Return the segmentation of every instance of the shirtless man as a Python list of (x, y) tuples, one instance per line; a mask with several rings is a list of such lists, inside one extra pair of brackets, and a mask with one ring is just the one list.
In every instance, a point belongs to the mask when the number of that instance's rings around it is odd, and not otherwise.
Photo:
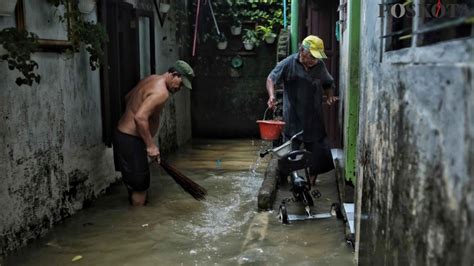
[(115, 170), (122, 172), (122, 179), (126, 186), (128, 191), (130, 204), (134, 206), (142, 206), (146, 203), (147, 195), (147, 190), (150, 184), (150, 175), (149, 170), (148, 157), (152, 160), (160, 162), (160, 151), (153, 139), (158, 130), (160, 115), (169, 96), (174, 93), (180, 90), (182, 84), (191, 90), (191, 81), (194, 76), (193, 70), (185, 61), (179, 60), (167, 72), (161, 75), (152, 75), (145, 78), (138, 83), (125, 97), (127, 106), (125, 111), (118, 123), (117, 129), (114, 133), (113, 143)]

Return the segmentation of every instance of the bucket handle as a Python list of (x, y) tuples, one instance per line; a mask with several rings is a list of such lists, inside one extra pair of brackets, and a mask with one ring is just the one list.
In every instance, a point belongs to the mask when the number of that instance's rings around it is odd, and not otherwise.
[(264, 113), (263, 120), (265, 120), (266, 115), (267, 111), (271, 108), (269, 107), (267, 107)]
[[(271, 108), (269, 107), (267, 107), (264, 113), (263, 120), (265, 120), (266, 115), (267, 111)], [(281, 100), (278, 100), (276, 104), (282, 103), (281, 102)], [(276, 109), (274, 109), (273, 111), (275, 114)]]

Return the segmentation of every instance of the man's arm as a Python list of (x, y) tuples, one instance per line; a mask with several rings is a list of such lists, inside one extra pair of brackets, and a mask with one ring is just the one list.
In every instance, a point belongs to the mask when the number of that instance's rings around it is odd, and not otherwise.
[(276, 99), (274, 94), (275, 88), (275, 83), (279, 81), (285, 74), (285, 70), (287, 65), (289, 64), (293, 57), (289, 56), (277, 64), (273, 70), (270, 73), (267, 78), (266, 84), (266, 88), (268, 93), (269, 98), (267, 102), (268, 107), (272, 109), (274, 109), (276, 105)]
[(157, 107), (165, 102), (167, 98), (165, 94), (161, 93), (155, 93), (146, 97), (146, 98), (141, 105), (135, 114), (134, 120), (136, 124), (138, 133), (145, 143), (146, 144), (148, 156), (153, 157), (157, 157), (159, 154), (159, 150), (155, 143), (154, 143), (150, 128), (149, 120)]
[(266, 82), (266, 86), (269, 97), (267, 104), (269, 108), (274, 109), (276, 105), (276, 99), (274, 95), (274, 84), (270, 77), (268, 77)]
[(326, 97), (326, 103), (329, 105), (331, 105), (340, 99), (336, 96), (334, 96), (334, 85), (330, 85), (332, 86), (325, 87), (324, 90), (323, 90)]
[(340, 99), (334, 95), (335, 85), (333, 77), (330, 74), (327, 70), (326, 66), (325, 65), (323, 61), (323, 70), (321, 79), (323, 88), (323, 91), (326, 97), (326, 102), (328, 105), (332, 105), (334, 103)]

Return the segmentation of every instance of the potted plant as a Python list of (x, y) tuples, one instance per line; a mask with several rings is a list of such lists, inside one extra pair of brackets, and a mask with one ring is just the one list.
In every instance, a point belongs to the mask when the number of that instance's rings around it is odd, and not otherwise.
[(90, 66), (93, 71), (97, 69), (101, 64), (103, 59), (104, 53), (102, 46), (108, 41), (108, 37), (105, 28), (100, 24), (94, 23), (90, 21), (83, 21), (80, 26), (78, 34), (80, 39), (85, 46), (86, 50), (90, 54), (89, 61)]
[(274, 42), (277, 35), (274, 32), (273, 34), (273, 30), (271, 26), (264, 26), (260, 25), (256, 28), (258, 33), (259, 31), (262, 35), (262, 39), (265, 40), (266, 43), (271, 44)]
[(238, 17), (237, 14), (235, 14), (232, 16), (231, 27), (231, 34), (234, 35), (240, 35), (241, 33), (242, 25), (241, 21)]
[(259, 41), (257, 32), (255, 30), (251, 29), (244, 29), (244, 34), (242, 37), (243, 42), (245, 50), (252, 50), (254, 47), (259, 45)]
[(18, 0), (1, 0), (0, 3), (0, 16), (12, 16), (14, 12), (17, 1)]
[[(80, 2), (71, 7), (67, 12), (59, 16), (58, 18), (60, 22), (65, 23), (70, 19), (72, 22), (69, 27), (69, 38), (72, 43), (74, 51), (78, 51), (82, 43), (85, 46), (86, 50), (89, 54), (89, 63), (92, 70), (96, 70), (100, 65), (102, 61), (104, 53), (102, 46), (109, 40), (105, 28), (100, 23), (96, 23), (92, 21), (88, 21), (83, 18), (79, 9)], [(65, 6), (68, 5), (70, 0), (46, 0), (51, 4), (57, 8), (61, 5)], [(88, 0), (80, 0), (83, 1), (90, 1)]]
[(222, 32), (220, 32), (217, 36), (217, 48), (220, 50), (225, 50), (227, 47), (227, 39), (224, 33)]
[(38, 74), (34, 73), (35, 68), (38, 68), (38, 64), (33, 60), (31, 58), (31, 54), (36, 51), (38, 43), (37, 44), (38, 37), (33, 33), (25, 31), (19, 31), (15, 28), (11, 27), (0, 30), (0, 45), (7, 51), (0, 56), (0, 61), (7, 61), (9, 70), (17, 69), (23, 76), (16, 79), (16, 83), (19, 87), (24, 84), (31, 86), (34, 82), (39, 83), (41, 78)]

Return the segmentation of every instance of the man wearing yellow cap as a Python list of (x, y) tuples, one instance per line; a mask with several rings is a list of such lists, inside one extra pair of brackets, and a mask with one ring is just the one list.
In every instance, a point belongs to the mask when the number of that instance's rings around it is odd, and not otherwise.
[(185, 62), (179, 59), (167, 72), (161, 75), (150, 75), (142, 80), (125, 96), (126, 104), (126, 109), (118, 123), (117, 128), (114, 133), (113, 143), (115, 170), (122, 172), (122, 179), (126, 186), (129, 193), (129, 201), (134, 206), (140, 206), (145, 204), (150, 183), (150, 176), (148, 162), (148, 158), (159, 162), (160, 152), (153, 139), (158, 130), (160, 115), (170, 95), (180, 90), (181, 86), (191, 89), (191, 81), (194, 76), (194, 70)]
[(317, 174), (323, 173), (333, 169), (334, 167), (330, 150), (326, 142), (326, 135), (322, 113), (323, 93), (328, 97), (326, 102), (330, 105), (339, 99), (334, 96), (334, 80), (328, 72), (322, 59), (327, 58), (324, 49), (323, 41), (317, 36), (310, 35), (303, 40), (298, 53), (289, 56), (283, 60), (272, 70), (267, 79), (266, 86), (268, 92), (269, 98), (267, 103), (270, 108), (275, 109), (276, 101), (274, 90), (275, 84), (283, 84), (283, 118), (286, 123), (284, 131), (285, 140), (301, 131), (304, 133), (299, 135), (293, 143), (293, 149), (298, 149), (303, 143), (306, 150), (312, 152), (313, 156), (313, 165), (310, 169), (310, 182), (314, 184)]

